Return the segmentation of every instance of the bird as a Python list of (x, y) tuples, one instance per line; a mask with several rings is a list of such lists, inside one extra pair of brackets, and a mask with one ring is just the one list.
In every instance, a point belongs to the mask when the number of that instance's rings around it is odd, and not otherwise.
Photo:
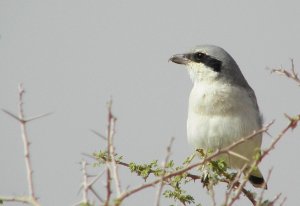
[[(192, 145), (195, 149), (203, 149), (206, 151), (215, 151), (230, 145), (262, 128), (263, 119), (258, 106), (255, 93), (243, 75), (238, 65), (231, 55), (221, 47), (213, 45), (200, 45), (186, 53), (174, 55), (168, 60), (177, 64), (185, 65), (193, 84), (189, 97), (187, 124), (187, 135), (188, 143)], [(251, 166), (255, 158), (254, 157), (261, 148), (262, 140), (262, 134), (260, 133), (231, 149), (236, 155), (225, 154), (217, 156), (217, 160), (223, 158), (230, 168), (239, 169), (246, 167), (246, 171), (250, 171), (249, 180), (253, 186), (259, 188), (267, 188), (263, 175), (258, 168), (253, 169)], [(237, 157), (240, 155), (245, 158)]]

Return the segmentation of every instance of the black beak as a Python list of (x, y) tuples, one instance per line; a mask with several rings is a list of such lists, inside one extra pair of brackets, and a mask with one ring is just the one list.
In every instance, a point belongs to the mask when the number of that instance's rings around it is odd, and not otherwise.
[(170, 61), (174, 62), (174, 63), (186, 65), (189, 61), (190, 63), (190, 60), (188, 59), (186, 54), (175, 54), (177, 55), (173, 55), (169, 60)]

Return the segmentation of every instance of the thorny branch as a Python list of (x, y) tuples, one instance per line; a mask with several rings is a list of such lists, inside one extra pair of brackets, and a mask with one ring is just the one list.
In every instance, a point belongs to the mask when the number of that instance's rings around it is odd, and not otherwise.
[(105, 206), (108, 206), (109, 204), (112, 192), (111, 183), (112, 179), (115, 183), (115, 188), (118, 196), (119, 195), (121, 194), (121, 185), (119, 176), (118, 171), (118, 166), (115, 157), (115, 150), (113, 142), (115, 131), (115, 126), (116, 118), (112, 113), (112, 108), (111, 110), (112, 105), (112, 101), (111, 99), (108, 103), (108, 116), (107, 123), (108, 121), (107, 130), (107, 138), (106, 136), (107, 144), (107, 157), (109, 157), (105, 160), (106, 162), (106, 172), (107, 176), (106, 181), (106, 190), (107, 194), (106, 197)]
[(35, 193), (34, 185), (32, 176), (33, 172), (32, 167), (32, 163), (31, 161), (29, 148), (30, 144), (28, 137), (26, 125), (23, 108), (23, 95), (25, 91), (20, 83), (19, 88), (19, 116), (21, 128), (22, 137), (24, 148), (25, 161), (27, 173), (28, 186), (29, 194), (34, 200), (37, 200)]
[[(230, 187), (228, 191), (226, 193), (225, 198), (224, 205), (228, 205), (228, 204), (230, 197), (230, 196), (233, 192), (240, 184), (239, 180), (240, 180), (241, 177), (247, 166), (246, 164), (245, 164), (236, 175), (233, 181), (231, 183), (230, 180), (227, 178), (223, 180), (223, 181), (230, 185)], [(245, 194), (245, 191), (243, 191), (243, 192), (248, 198), (252, 203), (254, 206), (256, 203), (256, 202), (252, 194), (247, 193)], [(249, 197), (246, 195), (247, 194), (249, 195)]]
[[(148, 183), (143, 184), (132, 189), (123, 192), (116, 199), (118, 203), (117, 205), (121, 204), (122, 201), (128, 197), (142, 190), (153, 186), (157, 184), (167, 180), (175, 176), (180, 175), (189, 171), (192, 169), (204, 164), (210, 161), (221, 154), (228, 153), (232, 149), (238, 145), (253, 138), (258, 134), (266, 132), (273, 123), (272, 121), (271, 123), (267, 125), (263, 128), (255, 132), (247, 137), (243, 138), (236, 142), (222, 149), (216, 151), (208, 157), (197, 163), (195, 163), (177, 171), (167, 174), (159, 178)], [(298, 118), (290, 118), (290, 122), (288, 126), (275, 138), (270, 146), (264, 150), (263, 150), (261, 155), (253, 164), (251, 168), (256, 167), (265, 156), (270, 152), (289, 129), (293, 129), (297, 123), (300, 119)], [(245, 180), (241, 182), (236, 181), (235, 186), (235, 196), (231, 200), (228, 205), (232, 205), (239, 197), (243, 192), (247, 197), (251, 201), (254, 206), (256, 203), (254, 196), (244, 188), (248, 178), (251, 172), (247, 172), (245, 176)], [(127, 163), (116, 161), (116, 163), (127, 167), (129, 166)], [(192, 178), (198, 179), (200, 177), (190, 174), (187, 175)]]
[(33, 197), (27, 196), (0, 196), (0, 200), (4, 202), (17, 202), (31, 205), (36, 206), (40, 206), (40, 204), (35, 200), (31, 198)]
[(88, 177), (86, 169), (87, 162), (86, 161), (82, 161), (82, 168), (83, 178), (83, 182), (82, 187), (83, 187), (82, 191), (83, 197), (82, 203), (88, 204), (87, 203), (89, 202), (88, 197), (88, 189), (89, 191), (88, 182)]
[(109, 106), (108, 122), (107, 131), (107, 154), (108, 159), (106, 161), (106, 195), (105, 206), (109, 206), (110, 198), (112, 193), (111, 186), (111, 180), (112, 180), (111, 176), (111, 172), (109, 162), (109, 160), (111, 152), (111, 148), (110, 144), (111, 139), (109, 138), (111, 130), (111, 117), (112, 119), (111, 110), (111, 103)]
[[(264, 188), (261, 192), (257, 202), (255, 205), (256, 206), (261, 206), (263, 199), (265, 191), (265, 190)], [(267, 185), (268, 181), (269, 182), (273, 168), (271, 168), (268, 173), (266, 180), (264, 184)], [(282, 194), (278, 194), (272, 202), (270, 202), (268, 206), (273, 206), (276, 201), (278, 200), (281, 195)]]
[[(253, 169), (258, 166), (258, 165), (265, 156), (269, 154), (269, 152), (275, 148), (275, 146), (279, 141), (286, 133), (288, 131), (295, 128), (297, 124), (300, 120), (300, 115), (297, 115), (296, 118), (289, 118), (290, 122), (289, 123), (279, 134), (266, 149), (262, 150), (262, 153), (256, 161), (254, 161), (251, 167), (251, 168), (245, 175), (246, 180), (248, 179), (252, 170)], [(235, 197), (233, 197), (231, 201), (228, 205), (231, 206), (239, 197), (247, 181), (243, 181), (239, 186), (237, 190), (236, 189), (236, 193)]]
[[(257, 135), (268, 131), (269, 127), (274, 123), (272, 122), (261, 129), (255, 132), (247, 137), (243, 138), (229, 146), (222, 149), (216, 151), (212, 154), (201, 161), (188, 166), (184, 168), (168, 174), (163, 174), (162, 177), (152, 181), (148, 183), (143, 184), (134, 188), (130, 190), (126, 190), (118, 194), (116, 199), (116, 205), (120, 205), (124, 199), (142, 190), (153, 186), (160, 183), (161, 184), (158, 191), (158, 195), (160, 196), (163, 184), (167, 180), (175, 176), (187, 173), (187, 176), (195, 180), (200, 178), (199, 176), (188, 173), (187, 172), (194, 168), (204, 164), (210, 161), (221, 154), (225, 153), (235, 155), (230, 151), (238, 145), (253, 138)], [(231, 199), (228, 205), (232, 205), (238, 199), (242, 193), (251, 201), (253, 205), (256, 205), (257, 203), (252, 193), (248, 191), (244, 188), (248, 178), (251, 172), (246, 172), (244, 181), (240, 182), (238, 181), (238, 177), (233, 183), (224, 179), (219, 181), (227, 182), (227, 184), (232, 185), (231, 192), (234, 190), (236, 195)], [(261, 161), (275, 146), (278, 142), (288, 130), (296, 127), (298, 122), (300, 119), (300, 115), (295, 117), (291, 117), (287, 116), (290, 121), (289, 125), (275, 138), (269, 147), (263, 150), (261, 155), (253, 164), (251, 168), (256, 167)], [(110, 150), (114, 147), (108, 147), (108, 160), (106, 157), (102, 157), (104, 161), (109, 162), (113, 161), (117, 165), (122, 165), (129, 168), (129, 164), (118, 160), (117, 162), (115, 159), (115, 153)], [(112, 132), (111, 128), (112, 124), (110, 122), (108, 126), (108, 137)], [(108, 118), (109, 122), (114, 118), (110, 110)], [(110, 187), (107, 187), (107, 193), (109, 198), (111, 194)], [(109, 145), (112, 145), (111, 138), (106, 138), (110, 142)], [(159, 205), (159, 200), (156, 200), (156, 205)], [(242, 172), (237, 176), (240, 177), (240, 176)], [(107, 180), (109, 185), (111, 183)], [(227, 201), (230, 199), (226, 199), (226, 203)], [(167, 149), (169, 152), (169, 147)], [(167, 154), (167, 158), (169, 158)], [(114, 126), (114, 120), (113, 123)]]
[[(187, 167), (171, 173), (167, 174), (166, 175), (162, 177), (163, 180), (166, 180), (172, 177), (180, 175), (189, 171), (192, 169), (205, 164), (221, 154), (228, 153), (228, 151), (241, 144), (244, 142), (249, 140), (259, 134), (266, 132), (273, 123), (272, 121), (270, 124), (248, 136), (249, 137), (242, 138), (238, 141), (222, 149), (220, 149), (216, 151), (212, 154), (206, 158), (197, 163), (195, 163)], [(161, 181), (161, 177), (151, 182), (138, 186), (135, 188), (124, 192), (117, 198), (118, 202), (121, 202), (126, 198), (142, 190), (155, 185)], [(244, 186), (240, 186), (242, 192), (242, 190)]]
[(115, 155), (114, 139), (115, 131), (115, 123), (117, 119), (116, 119), (112, 113), (111, 108), (112, 101), (110, 102), (109, 111), (109, 125), (108, 129), (110, 129), (110, 131), (107, 138), (108, 139), (109, 147), (109, 156), (111, 160), (111, 165), (112, 169), (113, 177), (115, 184), (115, 188), (118, 196), (119, 195), (121, 194), (121, 185), (119, 176), (118, 171), (118, 166), (116, 162)]
[(98, 174), (94, 179), (90, 181), (88, 180), (90, 176), (87, 172), (87, 167), (88, 163), (84, 160), (82, 161), (81, 162), (81, 168), (83, 176), (83, 179), (81, 187), (82, 191), (82, 200), (78, 203), (74, 205), (78, 205), (85, 204), (88, 205), (90, 202), (88, 196), (89, 191), (91, 191), (99, 201), (101, 203), (105, 202), (104, 201), (100, 196), (95, 190), (93, 187), (93, 186), (99, 179), (103, 174), (103, 173)]
[[(272, 201), (268, 203), (269, 205), (267, 206), (274, 206), (277, 201), (278, 201), (282, 194), (280, 192), (279, 194), (275, 196), (275, 197)], [(261, 205), (256, 205), (259, 206)], [(285, 200), (284, 198), (283, 200)]]
[(285, 69), (281, 68), (277, 69), (272, 69), (271, 72), (274, 73), (285, 76), (293, 80), (298, 83), (299, 86), (300, 84), (300, 80), (297, 73), (296, 73), (293, 59), (291, 59), (291, 70), (289, 71)]
[(169, 144), (167, 148), (167, 151), (165, 159), (163, 163), (163, 172), (161, 180), (159, 187), (157, 191), (156, 202), (155, 200), (155, 205), (158, 206), (160, 205), (161, 194), (163, 189), (164, 183), (163, 176), (164, 176), (166, 172), (165, 170), (168, 162), (171, 155), (171, 148), (174, 141), (174, 138), (172, 137)]
[(51, 114), (49, 113), (30, 118), (26, 120), (25, 118), (23, 106), (24, 105), (23, 98), (25, 91), (22, 84), (19, 84), (18, 91), (19, 89), (19, 115), (17, 116), (10, 112), (4, 109), (2, 109), (5, 113), (17, 120), (20, 123), (22, 140), (23, 141), (25, 162), (27, 176), (28, 188), (29, 196), (22, 196), (4, 197), (0, 197), (0, 200), (4, 201), (21, 202), (33, 205), (38, 206), (40, 205), (38, 201), (38, 199), (35, 193), (35, 189), (33, 179), (33, 173), (31, 157), (30, 152), (30, 144), (27, 131), (27, 124), (28, 122), (45, 116)]

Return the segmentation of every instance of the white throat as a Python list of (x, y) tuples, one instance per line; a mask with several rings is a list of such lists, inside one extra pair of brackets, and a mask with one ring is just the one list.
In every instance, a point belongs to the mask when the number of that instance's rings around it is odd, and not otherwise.
[(188, 71), (191, 79), (194, 83), (197, 82), (214, 82), (218, 75), (218, 73), (212, 70), (213, 69), (209, 67), (204, 64), (200, 63), (198, 63), (190, 62), (187, 66)]

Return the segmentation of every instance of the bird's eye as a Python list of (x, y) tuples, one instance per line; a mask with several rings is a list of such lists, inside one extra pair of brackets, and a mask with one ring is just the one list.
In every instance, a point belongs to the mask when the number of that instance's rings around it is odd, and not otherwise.
[(205, 57), (205, 54), (201, 52), (196, 52), (194, 55), (194, 59), (199, 62), (200, 61), (204, 58), (202, 57)]

